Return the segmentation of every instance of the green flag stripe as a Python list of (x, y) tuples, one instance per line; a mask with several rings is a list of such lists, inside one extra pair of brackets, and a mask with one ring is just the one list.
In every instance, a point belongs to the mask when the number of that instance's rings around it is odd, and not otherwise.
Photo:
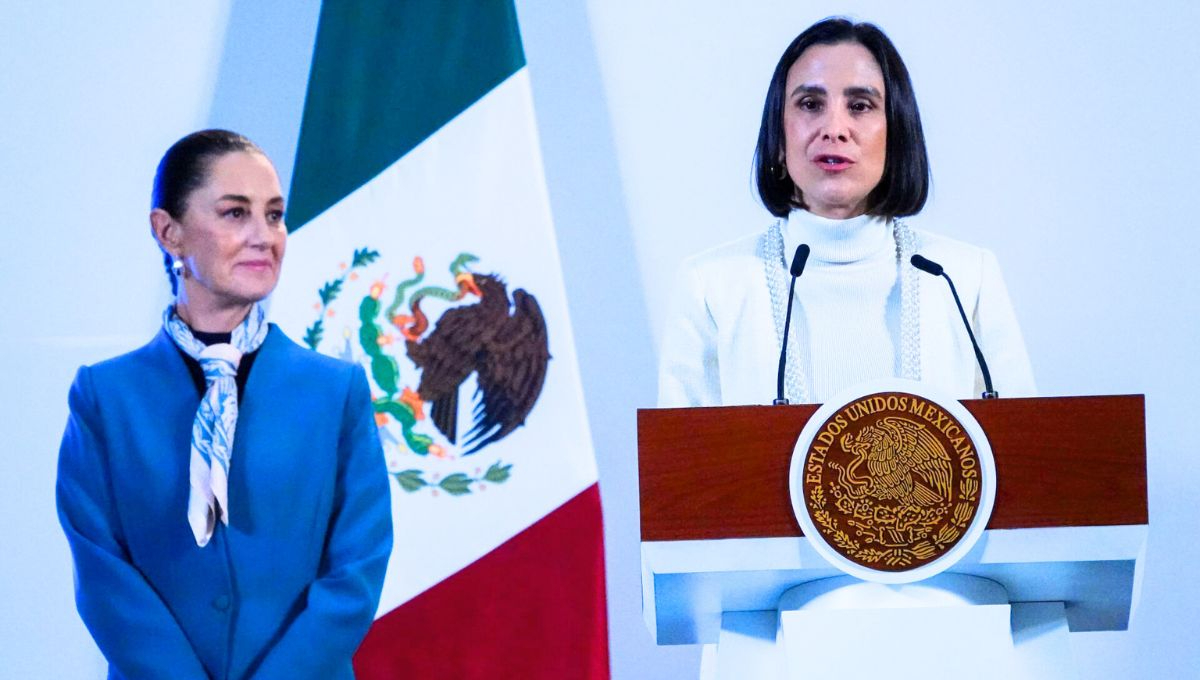
[(513, 0), (448, 1), (444, 0), (325, 0), (322, 6), (289, 199), (288, 230), (296, 230), (391, 165), (411, 149), (526, 64)]

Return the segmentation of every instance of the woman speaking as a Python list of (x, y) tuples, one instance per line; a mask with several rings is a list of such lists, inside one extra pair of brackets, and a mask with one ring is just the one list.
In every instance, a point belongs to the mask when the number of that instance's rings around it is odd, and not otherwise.
[(837, 18), (821, 21), (800, 34), (780, 57), (767, 92), (755, 156), (756, 183), (763, 204), (777, 219), (765, 230), (688, 259), (681, 270), (681, 306), (667, 323), (660, 364), (659, 406), (693, 406), (766, 403), (775, 395), (777, 363), (783, 338), (792, 252), (805, 243), (812, 251), (796, 289), (785, 380), (785, 397), (792, 403), (821, 402), (862, 381), (896, 376), (921, 381), (961, 398), (978, 396), (983, 388), (970, 340), (944, 281), (917, 271), (909, 262), (916, 253), (942, 265), (958, 286), (973, 328), (996, 377), (996, 390), (1006, 396), (1032, 395), (1035, 388), (1024, 345), (995, 257), (986, 250), (909, 227), (901, 218), (919, 213), (928, 195), (929, 167), (918, 109), (908, 71), (890, 40), (875, 25)]
[(110, 666), (109, 678), (353, 678), (351, 657), (373, 619), (392, 542), (389, 489), (365, 377), (360, 368), (301, 349), (266, 321), (262, 301), (277, 283), (285, 248), (284, 202), (275, 170), (262, 151), (242, 135), (210, 129), (186, 136), (166, 151), (155, 178), (150, 226), (164, 256), (176, 298), (164, 313), (162, 330), (142, 349), (79, 370), (69, 395), (70, 415), (60, 450), (57, 492), (59, 514), (75, 560), (77, 609)]

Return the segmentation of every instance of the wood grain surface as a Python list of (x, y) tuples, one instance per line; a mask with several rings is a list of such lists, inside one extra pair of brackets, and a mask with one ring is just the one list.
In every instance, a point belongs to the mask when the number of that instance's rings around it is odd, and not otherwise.
[[(795, 441), (817, 405), (745, 406), (684, 409), (644, 409), (637, 411), (642, 541), (800, 536), (801, 532), (790, 505), (788, 473)], [(988, 529), (1148, 524), (1144, 402), (1143, 395), (1120, 396), (973, 400), (961, 401), (985, 430), (994, 454), (998, 480), (996, 501)]]

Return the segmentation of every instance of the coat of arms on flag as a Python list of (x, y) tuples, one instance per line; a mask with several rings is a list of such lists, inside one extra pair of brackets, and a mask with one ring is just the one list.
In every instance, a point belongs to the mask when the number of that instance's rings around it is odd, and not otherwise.
[[(536, 296), (518, 287), (510, 294), (505, 280), (499, 274), (472, 272), (471, 265), (480, 259), (467, 252), (459, 253), (447, 267), (451, 279), (444, 285), (430, 279), (423, 258), (415, 256), (409, 276), (389, 285), (387, 273), (379, 274), (380, 251), (361, 247), (339, 265), (340, 275), (325, 282), (317, 292), (315, 321), (305, 329), (304, 342), (309, 347), (364, 366), (374, 389), (373, 405), (390, 472), (404, 491), (465, 495), (509, 480), (514, 465), (497, 459), (483, 467), (469, 458), (523, 426), (541, 393), (550, 357), (546, 324)], [(427, 457), (465, 462), (455, 471), (428, 470), (419, 462)], [(329, 340), (326, 331), (340, 322), (342, 332)], [(459, 400), (465, 391), (470, 399)]]

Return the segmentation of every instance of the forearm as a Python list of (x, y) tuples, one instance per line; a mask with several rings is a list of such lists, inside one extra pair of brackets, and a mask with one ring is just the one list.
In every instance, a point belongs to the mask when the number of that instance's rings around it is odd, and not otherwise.
[(130, 558), (123, 542), (111, 491), (104, 438), (97, 425), (87, 370), (82, 368), (70, 395), (71, 413), (61, 446), (56, 490), (58, 514), (74, 558), (77, 607), (83, 620), (109, 664), (128, 678), (172, 677), (189, 680), (209, 678), (201, 661), (167, 605)]
[(319, 575), (306, 592), (302, 608), (262, 658), (252, 676), (257, 679), (332, 678), (346, 667), (372, 622), (378, 603), (392, 543), (390, 488), (365, 378), (357, 373), (347, 400), (342, 433), (339, 440), (339, 463), (334, 512), (331, 518)]

